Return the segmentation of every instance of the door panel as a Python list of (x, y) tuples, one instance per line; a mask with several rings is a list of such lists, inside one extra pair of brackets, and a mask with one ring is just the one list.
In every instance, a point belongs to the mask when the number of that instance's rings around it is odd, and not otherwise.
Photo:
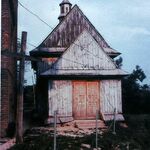
[(87, 82), (87, 109), (86, 107), (87, 111), (87, 118), (90, 119), (95, 118), (96, 114), (96, 111), (99, 110), (99, 83), (97, 82)]
[(73, 85), (73, 97), (74, 101), (73, 99), (74, 102), (73, 107), (74, 115), (75, 119), (85, 119), (86, 117), (86, 82), (74, 82)]

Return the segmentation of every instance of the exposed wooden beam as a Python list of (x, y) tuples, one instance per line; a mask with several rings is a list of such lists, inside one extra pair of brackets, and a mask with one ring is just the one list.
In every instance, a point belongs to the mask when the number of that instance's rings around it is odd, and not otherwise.
[(10, 52), (7, 50), (2, 50), (1, 53), (1, 55), (9, 57), (17, 58), (15, 59), (19, 60), (23, 58), (26, 60), (24, 61), (42, 61), (42, 59), (33, 57), (31, 56), (20, 53)]

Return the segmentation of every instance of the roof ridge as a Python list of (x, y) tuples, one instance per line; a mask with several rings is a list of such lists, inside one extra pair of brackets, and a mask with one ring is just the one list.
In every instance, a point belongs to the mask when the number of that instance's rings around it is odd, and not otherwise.
[[(107, 53), (110, 53), (110, 55), (112, 54), (116, 55), (114, 54), (120, 54), (119, 52), (115, 50), (113, 51), (113, 50), (108, 44), (99, 32), (95, 27), (90, 21), (84, 14), (82, 10), (81, 10), (77, 4), (75, 4), (70, 11), (64, 18), (61, 22), (58, 23), (58, 24), (50, 33), (42, 42), (37, 48), (41, 47), (40, 46), (42, 47), (42, 43), (44, 47), (44, 45), (55, 31), (57, 31), (58, 28), (59, 30), (59, 28), (66, 20), (69, 15), (73, 13), (72, 12), (76, 10), (76, 12), (77, 10), (79, 14), (80, 13), (83, 18), (87, 21), (87, 25), (88, 23), (90, 27), (91, 25), (91, 29), (96, 33), (93, 34), (97, 35), (97, 40), (95, 37), (94, 39), (98, 42), (99, 46), (100, 44), (101, 46), (100, 41), (105, 42), (103, 43), (107, 46), (106, 47), (111, 49), (112, 51)], [(71, 44), (70, 42), (69, 44)]]

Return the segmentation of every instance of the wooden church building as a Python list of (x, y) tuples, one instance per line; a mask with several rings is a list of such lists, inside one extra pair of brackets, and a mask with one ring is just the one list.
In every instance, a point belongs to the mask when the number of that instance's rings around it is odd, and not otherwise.
[(75, 120), (90, 120), (95, 119), (97, 111), (99, 115), (99, 119), (105, 121), (113, 119), (114, 110), (116, 110), (116, 116), (117, 120), (123, 120), (122, 111), (122, 101), (121, 78), (127, 74), (122, 70), (117, 68), (115, 63), (113, 59), (121, 54), (108, 45), (108, 44), (88, 19), (83, 13), (77, 5), (73, 6), (68, 0), (63, 0), (60, 4), (60, 10), (59, 23), (54, 29), (38, 47), (30, 52), (30, 55), (38, 58), (42, 58), (42, 62), (32, 62), (32, 66), (36, 72), (37, 76), (37, 92), (36, 97), (37, 101), (36, 103), (38, 111), (42, 118), (47, 120), (48, 124), (53, 121), (54, 111), (57, 110), (59, 119), (62, 122), (67, 122)]

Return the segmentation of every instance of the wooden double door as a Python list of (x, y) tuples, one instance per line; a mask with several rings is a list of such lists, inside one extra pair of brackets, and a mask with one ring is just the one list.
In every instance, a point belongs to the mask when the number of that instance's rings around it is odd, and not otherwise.
[(100, 94), (99, 85), (99, 81), (74, 81), (73, 84), (73, 114), (75, 119), (95, 119), (96, 115), (96, 111), (99, 110), (100, 110)]

